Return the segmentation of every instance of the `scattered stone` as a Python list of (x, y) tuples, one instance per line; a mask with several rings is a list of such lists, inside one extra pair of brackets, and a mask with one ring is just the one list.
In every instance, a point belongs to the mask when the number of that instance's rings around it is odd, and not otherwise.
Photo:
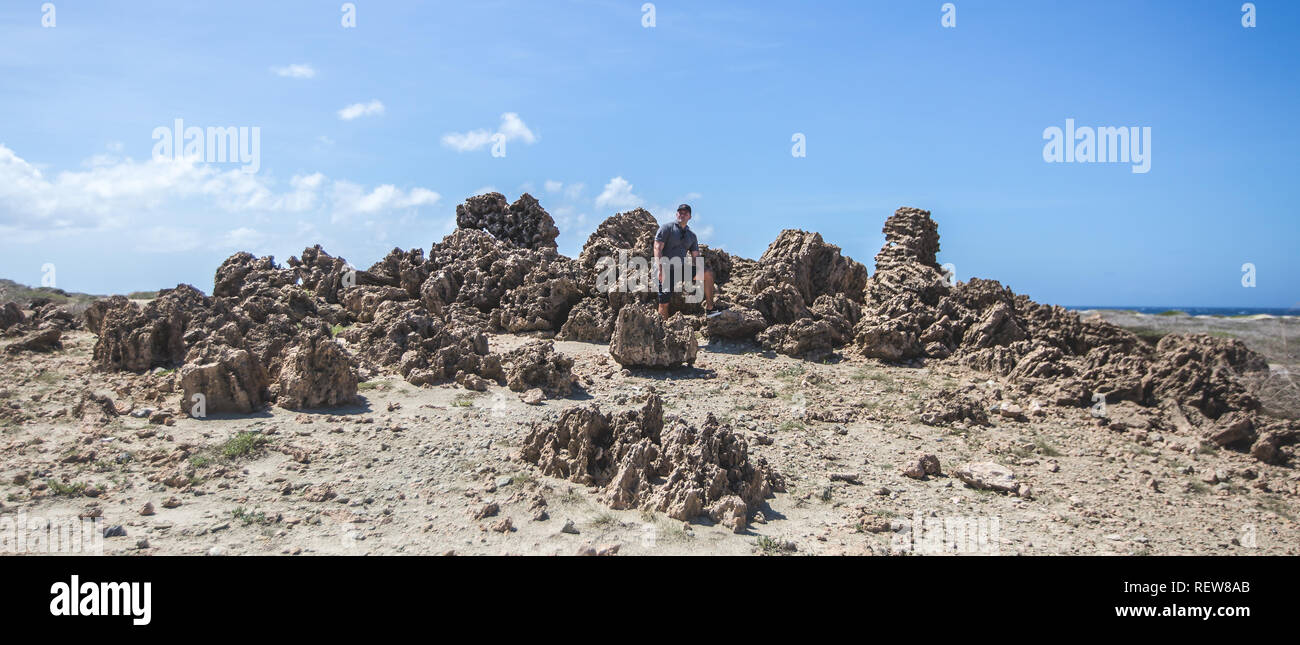
[(933, 455), (928, 454), (920, 457), (913, 463), (903, 470), (903, 474), (910, 478), (923, 480), (932, 475), (941, 475), (941, 470), (940, 463), (937, 457)]
[(1017, 494), (1019, 485), (1010, 469), (1004, 466), (990, 462), (968, 463), (953, 472), (954, 476), (972, 488)]

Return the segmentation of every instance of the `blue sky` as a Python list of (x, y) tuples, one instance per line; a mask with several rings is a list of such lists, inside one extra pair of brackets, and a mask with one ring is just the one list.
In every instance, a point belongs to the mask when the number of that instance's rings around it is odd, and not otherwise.
[[(561, 227), (561, 251), (573, 255), (603, 217), (641, 205), (665, 219), (678, 201), (691, 201), (703, 241), (756, 258), (783, 227), (815, 230), (871, 268), (885, 217), (904, 204), (932, 210), (942, 237), (940, 261), (954, 264), (958, 278), (992, 277), (1039, 301), (1069, 305), (1291, 306), (1300, 301), (1299, 137), (1294, 116), (1300, 113), (1300, 3), (1256, 1), (1257, 27), (1242, 28), (1241, 1), (1031, 2), (956, 0), (956, 27), (942, 27), (942, 2), (654, 2), (655, 26), (643, 27), (642, 1), (414, 2), (355, 0), (356, 28), (343, 28), (340, 2), (172, 2), (53, 0), (55, 27), (42, 27), (42, 1), (5, 1), (0, 17), (0, 277), (39, 285), (44, 264), (54, 264), (59, 288), (99, 293), (151, 289), (189, 282), (209, 292), (215, 267), (236, 249), (286, 259), (312, 243), (365, 267), (393, 248), (427, 248), (454, 227), (454, 205), (484, 189), (536, 195)], [(1151, 171), (1138, 175), (1125, 163), (1046, 163), (1043, 132), (1069, 118), (1081, 125), (1151, 127)], [(153, 159), (155, 129), (179, 118), (188, 126), (260, 128), (260, 165), (252, 175), (233, 165)], [(497, 132), (507, 138), (504, 158), (472, 144)], [(793, 133), (806, 135), (806, 158), (791, 155)], [(1256, 288), (1242, 288), (1242, 266), (1256, 265)]]

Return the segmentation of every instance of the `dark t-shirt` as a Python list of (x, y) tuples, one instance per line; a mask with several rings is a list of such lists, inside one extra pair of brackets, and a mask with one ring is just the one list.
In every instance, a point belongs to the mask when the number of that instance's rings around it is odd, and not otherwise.
[(686, 257), (689, 252), (698, 252), (698, 242), (695, 233), (687, 227), (683, 227), (674, 221), (660, 227), (655, 237), (655, 242), (664, 242), (663, 257)]

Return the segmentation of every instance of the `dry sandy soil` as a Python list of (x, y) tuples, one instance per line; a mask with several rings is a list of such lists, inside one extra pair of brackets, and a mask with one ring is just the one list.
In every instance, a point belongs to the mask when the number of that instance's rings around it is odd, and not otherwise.
[[(993, 427), (933, 427), (918, 423), (917, 406), (941, 388), (978, 382), (987, 400), (998, 400), (1003, 385), (955, 365), (898, 367), (852, 356), (823, 365), (775, 355), (747, 342), (703, 345), (694, 369), (625, 371), (610, 359), (605, 345), (557, 341), (556, 350), (574, 357), (582, 392), (533, 407), (502, 386), (478, 394), (452, 385), (420, 388), (393, 376), (362, 383), (363, 405), (306, 415), (274, 407), (253, 416), (176, 417), (169, 426), (127, 414), (91, 428), (71, 412), (85, 391), (111, 391), (120, 410), (130, 409), (133, 374), (89, 372), (94, 336), (81, 330), (65, 335), (65, 349), (49, 354), (1, 355), (0, 404), (9, 409), (0, 424), (0, 516), (56, 517), (100, 515), (106, 527), (121, 525), (126, 535), (104, 539), (107, 554), (569, 554), (617, 547), (618, 554), (887, 554), (903, 552), (917, 519), (930, 528), (964, 518), (992, 531), (976, 551), (1016, 554), (1300, 554), (1300, 476), (1293, 468), (1263, 464), (1246, 454), (1204, 445), (1192, 438), (1121, 432), (1101, 427), (1086, 409), (1048, 407), (1022, 421), (994, 416)], [(531, 423), (553, 417), (567, 407), (596, 401), (605, 410), (629, 408), (651, 389), (663, 396), (665, 412), (698, 423), (710, 412), (748, 437), (751, 454), (763, 457), (785, 478), (787, 490), (768, 500), (760, 519), (740, 534), (702, 519), (687, 524), (656, 513), (609, 510), (584, 486), (544, 476), (514, 456)], [(1003, 464), (1033, 488), (1028, 498), (976, 490), (947, 474), (964, 463), (987, 461)], [(927, 453), (938, 457), (943, 474), (919, 481), (902, 471)], [(529, 339), (504, 335), (491, 337), (492, 351), (505, 351)], [(808, 420), (807, 411), (827, 411), (852, 421), (837, 423)], [(916, 532), (919, 553), (934, 551)], [(475, 517), (495, 503), (497, 513)], [(1031, 401), (1011, 401), (1030, 411)]]

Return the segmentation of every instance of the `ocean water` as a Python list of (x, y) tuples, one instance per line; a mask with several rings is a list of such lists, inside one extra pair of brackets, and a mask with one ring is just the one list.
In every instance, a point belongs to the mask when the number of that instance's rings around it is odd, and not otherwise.
[(1159, 314), (1171, 311), (1180, 311), (1192, 316), (1245, 316), (1263, 314), (1277, 316), (1300, 316), (1300, 308), (1268, 308), (1246, 307), (1188, 307), (1166, 306), (1155, 307), (1147, 306), (1066, 306), (1067, 309), (1079, 311), (1084, 310), (1118, 310), (1133, 311), (1146, 314)]

